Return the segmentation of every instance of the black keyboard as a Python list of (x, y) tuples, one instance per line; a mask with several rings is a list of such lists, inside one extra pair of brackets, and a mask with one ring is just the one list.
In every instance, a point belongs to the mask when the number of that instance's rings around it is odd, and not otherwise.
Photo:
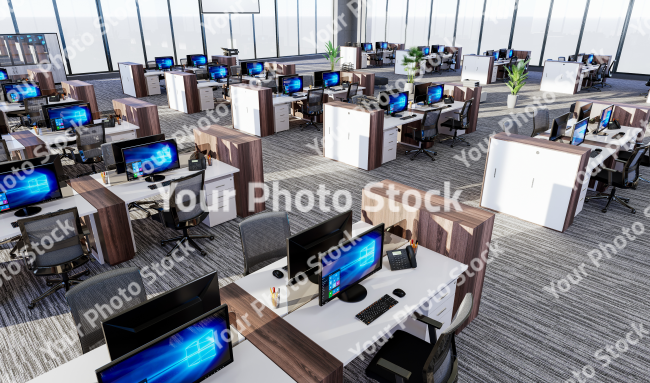
[(363, 322), (368, 325), (378, 318), (398, 303), (399, 302), (386, 294), (381, 298), (360, 312), (355, 317)]
[[(172, 180), (164, 181), (160, 184), (162, 188), (163, 187), (169, 186), (172, 182), (176, 181), (176, 179), (174, 179)], [(148, 186), (149, 189), (153, 190), (157, 189), (158, 186), (155, 184), (153, 184)]]
[(401, 117), (400, 120), (406, 120), (417, 116), (415, 115), (409, 115), (407, 116)]
[(17, 221), (11, 223), (12, 228), (17, 228), (19, 226)]
[(601, 152), (602, 151), (591, 151), (590, 156), (590, 158), (594, 158), (598, 156)]

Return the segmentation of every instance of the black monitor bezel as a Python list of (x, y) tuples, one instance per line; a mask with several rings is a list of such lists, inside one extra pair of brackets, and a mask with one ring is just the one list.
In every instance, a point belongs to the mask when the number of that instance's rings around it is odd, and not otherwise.
[(80, 125), (83, 126), (88, 126), (93, 124), (94, 122), (92, 115), (92, 111), (90, 105), (90, 103), (82, 101), (74, 101), (76, 102), (66, 103), (51, 104), (43, 105), (42, 107), (44, 114), (44, 119), (47, 127), (53, 132), (58, 132), (76, 128), (76, 127), (61, 129), (63, 130), (55, 130), (55, 127), (52, 126), (49, 111), (55, 109), (65, 108), (71, 106), (86, 106), (91, 113), (90, 114), (91, 118), (91, 122), (87, 125)]
[(415, 83), (414, 90), (414, 97), (413, 102), (415, 103), (422, 102), (426, 102), (427, 91), (428, 87), (435, 83), (431, 82), (426, 82), (428, 83), (416, 84)]
[(294, 93), (303, 92), (304, 90), (305, 89), (301, 89), (297, 92), (289, 93), (285, 93), (284, 91), (284, 87), (283, 80), (289, 78), (297, 77), (301, 78), (302, 86), (303, 84), (302, 88), (304, 88), (304, 77), (301, 75), (295, 74), (290, 75), (282, 76), (278, 77), (278, 92), (281, 94), (285, 94), (290, 96), (294, 94)]
[(265, 72), (266, 70), (264, 61), (252, 60), (248, 60), (250, 61), (245, 61), (241, 62), (242, 68), (242, 75), (244, 75), (244, 73), (243, 69), (246, 68), (246, 72), (245, 74), (251, 76), (257, 76), (255, 75), (251, 75), (249, 71), (248, 70), (248, 64), (257, 63), (261, 63), (262, 65), (262, 71), (260, 74), (266, 73)]
[[(124, 157), (124, 151), (138, 147), (149, 145), (156, 143), (163, 142), (172, 142), (176, 148), (176, 153), (178, 157), (177, 166), (163, 170), (151, 173), (147, 173), (145, 176), (147, 177), (166, 172), (178, 169), (181, 167), (180, 160), (180, 156), (178, 152), (178, 146), (176, 140), (172, 138), (173, 139), (167, 139), (160, 141), (142, 144), (129, 147), (121, 149), (122, 155), (122, 160)], [(125, 172), (127, 175), (127, 182), (137, 181), (141, 179), (129, 179), (128, 171), (126, 173), (126, 163), (124, 160)]]
[(444, 84), (435, 84), (431, 83), (426, 89), (425, 98), (425, 104), (428, 105), (432, 105), (430, 102), (429, 104), (428, 98), (429, 88), (441, 86), (443, 90), (443, 92), (441, 98), (438, 102), (434, 103), (433, 104), (435, 104), (441, 102), (444, 98)]
[[(397, 113), (400, 113), (406, 111), (408, 108), (408, 102), (407, 103), (404, 109), (396, 112), (390, 112), (390, 96), (389, 98), (389, 102), (386, 106), (386, 112), (392, 116), (393, 116)], [(408, 100), (409, 94), (409, 92), (407, 91), (403, 91), (401, 92), (393, 93), (390, 95), (402, 94), (406, 94), (407, 100)]]
[(9, 74), (6, 68), (0, 68), (0, 72), (4, 72), (7, 76), (6, 75), (7, 79), (5, 80), (0, 80), (1, 81), (6, 81), (10, 80), (9, 75)]
[[(593, 108), (593, 102), (591, 102), (580, 107), (577, 117), (578, 120), (581, 120), (585, 118), (590, 117), (592, 108)], [(586, 114), (588, 111), (588, 115), (585, 116), (585, 112)]]
[[(209, 80), (213, 80), (211, 73), (210, 68), (215, 67), (225, 67), (227, 72), (226, 77), (219, 80), (228, 79), (228, 78), (230, 75), (230, 69), (227, 65), (218, 63), (210, 63), (207, 65), (207, 69)], [(215, 80), (215, 81), (219, 81), (217, 80)]]
[[(554, 141), (561, 138), (566, 132), (567, 125), (568, 121), (571, 117), (571, 111), (561, 115), (554, 118), (549, 138), (550, 141)], [(563, 119), (561, 118), (566, 117), (566, 121), (563, 127), (561, 128), (559, 123), (558, 125), (558, 120)], [(560, 127), (562, 130), (561, 132)]]
[(198, 69), (198, 66), (194, 66), (194, 62), (191, 59), (192, 56), (204, 56), (206, 59), (206, 63), (205, 65), (207, 66), (209, 62), (208, 59), (207, 55), (203, 54), (190, 54), (186, 55), (186, 66), (193, 67), (197, 67)]
[(319, 86), (315, 84), (313, 85), (316, 87), (324, 87), (324, 82), (323, 75), (326, 73), (338, 73), (339, 75), (339, 83), (336, 85), (332, 85), (335, 86), (340, 86), (342, 83), (341, 73), (340, 69), (339, 71), (333, 70), (335, 71), (330, 70), (328, 71), (322, 71), (321, 74), (321, 85)]
[(164, 133), (160, 134), (140, 137), (134, 139), (121, 141), (112, 142), (113, 157), (115, 161), (116, 171), (117, 174), (123, 174), (125, 171), (124, 157), (121, 157), (121, 161), (117, 161), (118, 159), (117, 154), (122, 155), (122, 151), (120, 151), (124, 148), (120, 145), (127, 144), (132, 141), (141, 140), (152, 139), (148, 143), (163, 141), (166, 139)]
[[(59, 168), (55, 162), (56, 161), (50, 161), (36, 165), (33, 164), (34, 159), (28, 160), (20, 160), (21, 164), (25, 162), (31, 162), (34, 168), (43, 167), (47, 166), (51, 168), (55, 175), (57, 182), (57, 188), (58, 196), (51, 198), (45, 199), (38, 202), (32, 203), (28, 205), (12, 208), (0, 212), (0, 215), (12, 212), (23, 209), (27, 207), (36, 205), (64, 198), (61, 188), (61, 183), (59, 171)], [(9, 170), (0, 173), (0, 177), (6, 174), (13, 174), (15, 171)], [(13, 161), (8, 163), (2, 163), (3, 167), (19, 161)], [(22, 167), (17, 168), (18, 171), (22, 170)], [(45, 156), (40, 158), (46, 158)], [(2, 191), (0, 189), (0, 194)]]

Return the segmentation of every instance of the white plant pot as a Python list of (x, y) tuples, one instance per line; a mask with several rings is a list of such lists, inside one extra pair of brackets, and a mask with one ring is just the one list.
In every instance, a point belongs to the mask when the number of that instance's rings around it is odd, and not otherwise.
[(414, 83), (406, 83), (404, 86), (404, 91), (410, 92), (409, 93), (409, 95), (413, 95), (414, 93)]
[(518, 95), (515, 95), (509, 94), (507, 100), (507, 107), (510, 108), (515, 108), (517, 103), (518, 97)]

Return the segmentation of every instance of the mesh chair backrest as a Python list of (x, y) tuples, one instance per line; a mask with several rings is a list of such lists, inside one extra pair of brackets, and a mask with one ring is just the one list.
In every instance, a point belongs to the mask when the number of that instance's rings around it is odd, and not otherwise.
[(101, 323), (113, 317), (125, 312), (147, 300), (146, 293), (139, 269), (135, 267), (129, 267), (109, 271), (89, 278), (68, 291), (65, 296), (78, 329), (78, 333), (83, 353), (88, 352), (104, 344), (104, 335)]
[(469, 115), (471, 107), (473, 100), (469, 99), (470, 100), (466, 100), (461, 110), (460, 115), (460, 121), (463, 126), (468, 125), (469, 123)]
[(79, 150), (83, 151), (84, 157), (88, 159), (102, 156), (102, 152), (101, 145), (105, 143), (105, 132), (103, 124), (98, 124), (76, 128), (77, 142), (77, 146)]
[(203, 207), (205, 202), (203, 189), (204, 187), (204, 172), (201, 171), (189, 176), (176, 180), (171, 183), (171, 191), (169, 205), (179, 222), (183, 222), (191, 220), (198, 217), (204, 212)]
[(435, 110), (433, 111), (429, 111), (425, 112), (422, 122), (422, 128), (421, 130), (423, 138), (432, 138), (438, 134), (438, 124), (439, 118), (441, 113), (440, 110)]
[(287, 246), (286, 239), (291, 236), (287, 212), (263, 212), (243, 220), (239, 225), (245, 265), (245, 274), (249, 274), (250, 268), (262, 262), (276, 258), (287, 256)]
[(530, 137), (535, 137), (535, 136), (548, 130), (549, 120), (549, 114), (548, 109), (543, 109), (539, 108), (533, 118), (533, 131)]
[(314, 84), (313, 75), (303, 75), (303, 87), (308, 87), (311, 85), (313, 86)]
[(607, 67), (606, 74), (607, 76), (611, 76), (611, 69), (613, 66), (616, 59), (611, 59)]
[(42, 106), (47, 104), (47, 99), (46, 95), (41, 97), (36, 97), (23, 100), (25, 106), (25, 110), (29, 115), (33, 123), (34, 122), (43, 121), (44, 119), (43, 115)]
[(111, 143), (105, 143), (101, 145), (101, 147), (102, 155), (104, 163), (107, 168), (116, 165), (113, 149), (113, 144)]
[(274, 78), (270, 78), (270, 79), (261, 80), (260, 83), (262, 87), (266, 87), (271, 88), (273, 92), (277, 92), (277, 84), (275, 79)]
[(0, 140), (0, 163), (2, 162), (6, 162), (12, 159), (9, 151), (5, 140)]
[(230, 75), (233, 76), (241, 76), (241, 67), (239, 66), (230, 66)]
[(310, 89), (308, 92), (308, 97), (307, 102), (309, 107), (316, 106), (322, 106), (323, 102), (323, 98), (324, 90), (323, 88), (313, 88), (315, 89)]
[(351, 99), (351, 97), (356, 95), (358, 91), (359, 83), (352, 83), (349, 85), (348, 92), (348, 99)]
[(5, 112), (4, 111), (0, 111), (0, 126), (1, 126), (8, 129), (9, 125), (9, 121), (7, 116)]
[(624, 177), (625, 181), (630, 183), (635, 182), (638, 180), (639, 173), (638, 170), (640, 164), (640, 160), (648, 150), (650, 144), (647, 145), (639, 146), (634, 149), (630, 157), (624, 166)]

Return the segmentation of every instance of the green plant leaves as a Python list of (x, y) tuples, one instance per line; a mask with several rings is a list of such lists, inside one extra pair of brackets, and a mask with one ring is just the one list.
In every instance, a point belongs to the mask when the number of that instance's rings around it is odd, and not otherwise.
[(512, 95), (517, 95), (520, 89), (527, 83), (525, 81), (528, 77), (529, 73), (524, 73), (527, 65), (530, 60), (525, 61), (518, 61), (516, 65), (511, 69), (509, 67), (505, 67), (509, 77), (510, 81), (505, 85), (510, 89)]

